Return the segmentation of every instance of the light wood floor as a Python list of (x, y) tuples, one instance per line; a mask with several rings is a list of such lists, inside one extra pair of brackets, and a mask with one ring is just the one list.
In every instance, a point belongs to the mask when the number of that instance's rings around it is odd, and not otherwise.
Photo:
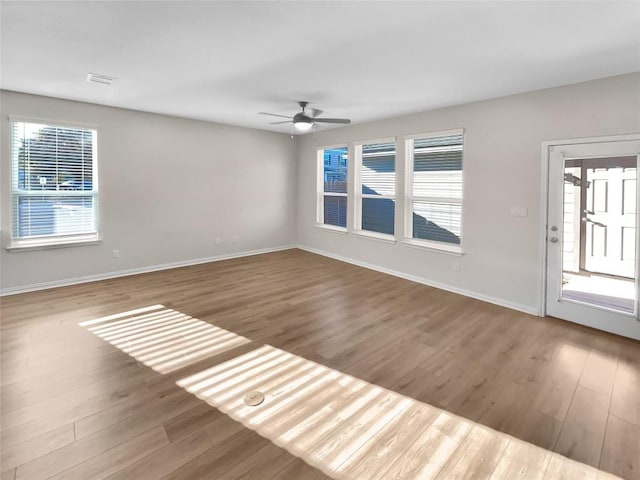
[[(1, 461), (2, 479), (92, 479), (105, 478), (326, 479), (331, 470), (336, 478), (363, 478), (363, 466), (380, 461), (364, 453), (376, 445), (389, 455), (390, 431), (383, 428), (393, 421), (406, 426), (406, 449), (421, 449), (419, 430), (432, 428), (434, 417), (421, 426), (411, 419), (434, 409), (471, 426), (457, 444), (471, 452), (461, 458), (478, 461), (473, 478), (509, 478), (509, 461), (524, 452), (539, 452), (537, 460), (560, 474), (564, 465), (577, 465), (505, 436), (488, 436), (492, 429), (628, 479), (640, 479), (640, 344), (552, 319), (537, 318), (300, 251), (289, 251), (2, 298)], [(337, 380), (350, 375), (368, 391), (381, 387), (391, 405), (368, 417), (367, 432), (382, 432), (368, 447), (344, 465), (347, 476), (326, 466), (348, 455), (342, 449), (309, 449), (326, 455), (316, 460), (265, 431), (276, 431), (257, 410), (244, 417), (237, 412), (238, 379), (249, 378), (261, 389), (293, 392), (312, 384), (298, 374), (315, 370)], [(441, 478), (463, 478), (471, 466), (453, 458), (441, 466)], [(263, 347), (291, 364), (251, 364), (251, 357)], [(497, 455), (484, 455), (482, 443), (500, 451)], [(404, 471), (389, 459), (385, 472)], [(320, 434), (313, 445), (326, 445), (327, 437)], [(541, 478), (539, 470), (531, 469), (529, 478)], [(289, 416), (297, 404), (289, 400)], [(252, 428), (232, 420), (224, 411)], [(379, 478), (396, 478), (393, 472)], [(393, 415), (381, 423), (376, 418)]]

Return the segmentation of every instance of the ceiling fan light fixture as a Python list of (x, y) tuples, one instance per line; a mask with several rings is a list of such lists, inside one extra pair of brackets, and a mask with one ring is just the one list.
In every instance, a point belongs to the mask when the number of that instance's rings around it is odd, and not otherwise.
[(311, 129), (313, 125), (313, 123), (309, 121), (303, 120), (300, 121), (296, 121), (295, 120), (294, 125), (298, 130), (303, 131), (307, 131)]
[(306, 132), (312, 129), (313, 125), (324, 123), (349, 124), (351, 123), (351, 119), (319, 117), (322, 113), (322, 110), (312, 109), (312, 114), (310, 115), (306, 114), (306, 108), (309, 102), (301, 101), (297, 103), (303, 110), (293, 116), (288, 116), (274, 113), (264, 112), (258, 112), (259, 114), (292, 119), (288, 121), (270, 122), (273, 124), (292, 123), (297, 130), (301, 132)]
[(295, 127), (298, 131), (308, 131), (312, 128), (313, 124), (313, 119), (306, 115), (305, 115), (304, 111), (297, 114), (293, 117), (293, 123)]

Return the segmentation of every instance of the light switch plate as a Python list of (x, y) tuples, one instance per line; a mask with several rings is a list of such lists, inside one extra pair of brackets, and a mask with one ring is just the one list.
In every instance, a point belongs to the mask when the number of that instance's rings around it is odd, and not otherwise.
[(528, 211), (527, 207), (513, 206), (515, 207), (511, 207), (511, 216), (514, 217), (527, 217), (528, 215)]

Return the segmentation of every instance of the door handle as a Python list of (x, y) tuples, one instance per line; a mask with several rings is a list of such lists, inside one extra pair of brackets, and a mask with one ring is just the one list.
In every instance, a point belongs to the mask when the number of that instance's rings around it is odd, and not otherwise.
[(597, 226), (602, 227), (606, 227), (607, 225), (600, 222), (595, 221), (587, 217), (583, 217), (582, 220), (583, 222), (587, 223), (591, 223)]

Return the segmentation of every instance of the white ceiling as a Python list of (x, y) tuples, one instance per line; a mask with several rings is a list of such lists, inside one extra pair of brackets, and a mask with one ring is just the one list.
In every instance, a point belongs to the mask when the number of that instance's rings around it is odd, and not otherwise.
[[(291, 116), (298, 111), (295, 101), (306, 100), (332, 117), (350, 117), (355, 123), (640, 70), (640, 1), (516, 1), (378, 2), (203, 1), (1, 2), (1, 88), (11, 90), (290, 133), (290, 125), (269, 125), (278, 119), (256, 114), (262, 110)], [(118, 77), (111, 88), (85, 82), (88, 71)]]

